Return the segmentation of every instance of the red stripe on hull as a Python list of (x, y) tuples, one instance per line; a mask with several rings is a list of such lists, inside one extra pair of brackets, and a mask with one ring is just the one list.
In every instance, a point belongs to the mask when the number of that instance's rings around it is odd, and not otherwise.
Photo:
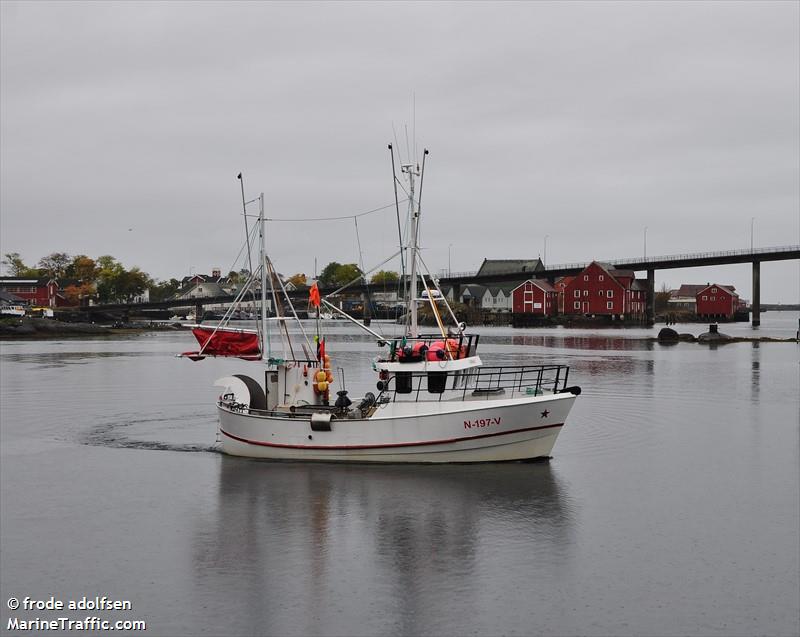
[(220, 432), (231, 439), (251, 445), (282, 448), (316, 450), (347, 450), (374, 449), (417, 446), (425, 446), (451, 443), (469, 440), (507, 435), (530, 431), (561, 427), (564, 423), (525, 428), (504, 432), (497, 432), (464, 437), (432, 441), (381, 444), (377, 445), (295, 445), (254, 441), (236, 436), (220, 428)]

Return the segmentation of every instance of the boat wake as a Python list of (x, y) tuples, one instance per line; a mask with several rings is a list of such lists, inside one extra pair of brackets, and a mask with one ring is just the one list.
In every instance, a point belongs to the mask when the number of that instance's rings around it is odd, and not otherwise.
[[(189, 427), (195, 435), (199, 424), (201, 430), (215, 431), (215, 421), (206, 414), (194, 413), (179, 417), (171, 416), (132, 419), (126, 418), (97, 424), (80, 436), (80, 442), (85, 445), (118, 448), (163, 451), (192, 452), (204, 452), (219, 453), (216, 445), (203, 442), (186, 442)], [(164, 433), (175, 433), (175, 440), (164, 440)], [(161, 439), (156, 440), (149, 434), (157, 434)]]

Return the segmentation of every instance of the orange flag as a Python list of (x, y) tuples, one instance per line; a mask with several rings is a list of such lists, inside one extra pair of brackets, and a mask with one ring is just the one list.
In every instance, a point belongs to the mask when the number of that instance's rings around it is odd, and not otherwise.
[(321, 301), (320, 297), (320, 293), (316, 282), (309, 288), (309, 299), (311, 303), (316, 307), (320, 307)]

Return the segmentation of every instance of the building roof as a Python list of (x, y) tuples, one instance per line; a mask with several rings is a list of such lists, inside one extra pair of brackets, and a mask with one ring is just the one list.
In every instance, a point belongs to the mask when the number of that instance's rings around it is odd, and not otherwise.
[(708, 285), (696, 284), (682, 284), (678, 290), (671, 292), (671, 297), (674, 298), (679, 297), (694, 298), (698, 292)]
[(606, 270), (613, 276), (617, 278), (623, 278), (628, 277), (634, 279), (635, 277), (635, 273), (633, 270), (621, 269), (616, 269), (612, 267)]
[(701, 287), (701, 289), (696, 292), (695, 297), (709, 288), (715, 287), (729, 294), (738, 298), (739, 294), (735, 292), (735, 288), (732, 286), (724, 286), (719, 284), (713, 283)]
[(24, 304), (28, 302), (15, 295), (0, 289), (0, 301), (10, 304)]
[(474, 284), (462, 286), (461, 295), (462, 297), (466, 296), (475, 297), (482, 297), (487, 287), (485, 286)]
[(537, 259), (485, 259), (475, 276), (481, 276), (497, 274), (504, 274), (512, 272), (533, 272), (545, 270), (541, 260)]
[(4, 276), (0, 278), (0, 285), (20, 285), (18, 284), (37, 285), (44, 286), (50, 281), (50, 277), (26, 277)]
[(515, 286), (514, 289), (515, 290), (523, 286), (529, 282), (545, 292), (551, 292), (555, 293), (556, 289), (546, 280), (542, 279), (529, 279)]

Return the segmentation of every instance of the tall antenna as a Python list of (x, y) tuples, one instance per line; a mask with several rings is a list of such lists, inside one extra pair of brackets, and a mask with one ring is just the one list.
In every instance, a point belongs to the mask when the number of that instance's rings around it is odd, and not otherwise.
[[(425, 162), (426, 158), (429, 153), (428, 149), (424, 149), (422, 167), (420, 175), (420, 183), (418, 201), (417, 210), (418, 217), (421, 210), (421, 205), (424, 180), (425, 168)], [(419, 232), (419, 224), (416, 231)]]
[(415, 91), (412, 91), (412, 132), (413, 142), (414, 160), (417, 156), (417, 147), (416, 124), (416, 112), (415, 95)]
[(397, 222), (399, 243), (401, 263), (401, 280), (403, 288), (403, 297), (405, 300), (407, 287), (406, 283), (405, 270), (405, 262), (403, 248), (404, 248), (403, 243), (400, 216), (398, 195), (397, 190), (397, 180), (393, 148), (392, 144), (388, 144), (388, 148), (391, 156), (393, 176), (393, 183), (395, 199), (395, 204), (397, 216)]
[[(246, 242), (248, 261), (248, 281), (252, 278), (254, 274), (252, 266), (250, 239), (247, 217), (246, 206), (248, 202), (245, 199), (243, 179), (243, 175), (241, 171), (236, 177), (240, 182), (242, 199), (244, 223), (245, 227)], [(263, 226), (263, 192), (260, 197), (261, 203), (260, 217), (259, 224), (259, 231), (263, 240), (264, 229)], [(264, 350), (264, 340), (268, 341), (268, 337), (266, 334), (266, 324), (262, 322), (262, 351), (262, 358)], [(255, 292), (251, 287), (250, 291), (253, 309), (256, 309), (256, 299)], [(264, 312), (264, 307), (262, 303), (262, 315)], [(260, 327), (257, 322), (257, 329)], [(263, 266), (263, 257), (262, 259), (262, 268)]]
[(415, 339), (418, 335), (418, 330), (417, 301), (416, 297), (418, 288), (416, 279), (417, 273), (418, 233), (419, 207), (415, 205), (415, 184), (414, 177), (419, 175), (419, 168), (412, 163), (401, 164), (401, 171), (407, 174), (409, 179), (409, 211), (411, 218), (410, 272), (409, 309), (410, 318), (409, 336)]
[(237, 178), (240, 182), (243, 209), (243, 213), (245, 229), (246, 242), (248, 258), (248, 269), (251, 274), (252, 272), (252, 263), (248, 225), (246, 207), (246, 203), (244, 191), (243, 176), (241, 171), (237, 176)]

